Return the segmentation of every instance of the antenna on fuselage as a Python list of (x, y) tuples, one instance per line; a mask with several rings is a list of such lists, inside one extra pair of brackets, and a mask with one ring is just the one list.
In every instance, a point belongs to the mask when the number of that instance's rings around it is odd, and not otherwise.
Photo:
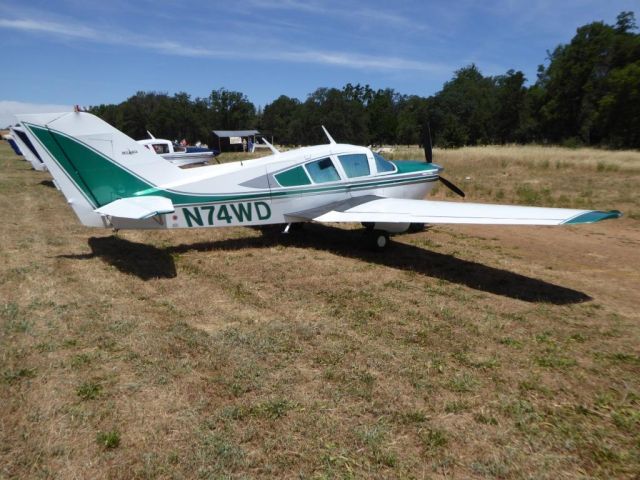
[(150, 133), (151, 132), (147, 130), (147, 134), (149, 135), (150, 139), (155, 139), (154, 135)]
[(263, 142), (265, 143), (274, 154), (278, 154), (281, 152), (271, 144), (263, 137), (262, 138)]
[(321, 126), (324, 132), (328, 139), (330, 144), (336, 144), (335, 140), (332, 137), (324, 126), (323, 124), (322, 126)]

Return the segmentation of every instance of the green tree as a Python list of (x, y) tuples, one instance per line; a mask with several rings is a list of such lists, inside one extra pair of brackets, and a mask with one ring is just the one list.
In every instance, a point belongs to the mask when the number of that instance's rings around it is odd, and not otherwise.
[[(621, 12), (615, 26), (607, 25), (602, 22), (594, 22), (578, 28), (576, 34), (568, 45), (558, 46), (549, 56), (549, 66), (540, 74), (538, 84), (545, 92), (543, 105), (540, 110), (541, 132), (547, 138), (556, 142), (571, 138), (579, 138), (583, 143), (596, 144), (611, 136), (606, 129), (614, 126), (606, 112), (599, 112), (600, 107), (608, 109), (617, 102), (612, 100), (609, 90), (620, 83), (610, 81), (611, 77), (619, 79), (635, 74), (635, 70), (631, 68), (621, 75), (616, 74), (617, 69), (626, 69), (628, 65), (640, 60), (640, 41), (637, 34), (630, 32), (636, 28), (634, 15), (630, 12)], [(636, 78), (635, 82), (640, 82), (640, 78)]]
[(266, 105), (262, 117), (261, 129), (273, 135), (277, 142), (284, 144), (297, 144), (299, 139), (297, 137), (298, 129), (296, 125), (299, 120), (298, 115), (298, 111), (301, 107), (301, 102), (297, 99), (282, 95), (271, 103)]
[(492, 121), (495, 117), (496, 107), (496, 88), (494, 79), (490, 77), (484, 77), (476, 66), (472, 64), (455, 72), (454, 78), (445, 84), (442, 90), (431, 99), (429, 109), (429, 115), (435, 143), (442, 146), (461, 146), (466, 144), (473, 145), (481, 143), (489, 143), (496, 140), (495, 130)]
[(419, 96), (413, 95), (409, 96), (401, 97), (398, 103), (398, 118), (396, 132), (396, 141), (401, 144), (412, 145), (422, 143), (422, 133), (424, 125), (427, 120), (428, 104), (428, 100)]
[(496, 108), (493, 121), (494, 138), (497, 142), (502, 143), (514, 142), (522, 139), (523, 127), (527, 119), (528, 112), (526, 103), (527, 97), (527, 90), (524, 84), (526, 80), (524, 74), (520, 71), (509, 70), (505, 75), (499, 76), (494, 78), (496, 91)]
[(382, 89), (375, 92), (370, 98), (366, 106), (366, 110), (368, 122), (369, 137), (371, 142), (378, 145), (385, 144), (392, 144), (396, 143), (396, 133), (398, 125), (398, 94), (392, 89)]
[(133, 96), (126, 100), (121, 106), (122, 116), (122, 123), (120, 127), (125, 133), (135, 139), (147, 138), (147, 129), (150, 128), (149, 122), (151, 118), (156, 95), (155, 93), (148, 93), (140, 91)]
[(360, 144), (368, 144), (368, 133), (365, 106), (357, 99), (351, 98), (343, 91), (333, 88), (319, 88), (310, 95), (304, 103), (298, 113), (299, 141), (304, 144), (310, 144), (327, 142), (320, 128), (321, 124), (325, 126), (336, 141)]
[(604, 142), (613, 147), (620, 148), (640, 148), (640, 89), (640, 61), (615, 70), (606, 79), (606, 93), (599, 101), (599, 109), (597, 121)]
[(209, 96), (209, 119), (210, 125), (213, 125), (213, 129), (245, 129), (255, 127), (256, 123), (256, 110), (254, 106), (243, 93), (239, 92), (226, 90), (224, 87), (217, 90), (213, 90)]

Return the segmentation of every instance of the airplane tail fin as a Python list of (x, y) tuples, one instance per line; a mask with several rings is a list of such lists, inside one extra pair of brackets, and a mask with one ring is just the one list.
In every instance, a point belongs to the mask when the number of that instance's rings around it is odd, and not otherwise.
[(120, 199), (150, 194), (156, 186), (180, 178), (182, 170), (151, 152), (126, 135), (94, 115), (84, 112), (67, 112), (69, 113), (20, 115), (18, 117), (44, 162), (82, 223), (88, 226), (105, 226), (102, 213), (96, 210)]

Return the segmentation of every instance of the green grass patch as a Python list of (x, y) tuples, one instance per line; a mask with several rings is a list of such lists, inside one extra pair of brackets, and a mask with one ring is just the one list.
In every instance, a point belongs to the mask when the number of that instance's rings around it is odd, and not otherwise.
[(423, 446), (425, 449), (432, 452), (441, 449), (446, 446), (449, 442), (448, 436), (445, 430), (436, 428), (427, 428), (419, 432), (419, 436)]
[(83, 383), (76, 389), (76, 393), (78, 397), (83, 400), (90, 400), (95, 399), (101, 394), (102, 388), (100, 384), (93, 382), (89, 381)]
[(474, 391), (478, 387), (479, 383), (478, 380), (468, 373), (464, 373), (456, 375), (450, 379), (447, 386), (451, 391), (455, 392), (466, 393)]
[(120, 445), (121, 441), (120, 433), (116, 429), (111, 431), (103, 432), (98, 432), (96, 436), (96, 442), (102, 447), (106, 449), (115, 449)]
[(2, 378), (5, 383), (12, 384), (17, 382), (23, 379), (32, 378), (36, 376), (36, 368), (18, 368), (14, 369), (5, 370), (2, 375)]

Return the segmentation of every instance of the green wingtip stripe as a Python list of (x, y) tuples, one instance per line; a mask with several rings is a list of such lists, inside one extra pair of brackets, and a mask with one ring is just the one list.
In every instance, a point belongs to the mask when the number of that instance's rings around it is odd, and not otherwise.
[(607, 212), (599, 211), (591, 211), (577, 216), (564, 222), (564, 224), (577, 224), (592, 223), (608, 219), (614, 219), (619, 218), (623, 215), (620, 211), (616, 210), (612, 210)]

